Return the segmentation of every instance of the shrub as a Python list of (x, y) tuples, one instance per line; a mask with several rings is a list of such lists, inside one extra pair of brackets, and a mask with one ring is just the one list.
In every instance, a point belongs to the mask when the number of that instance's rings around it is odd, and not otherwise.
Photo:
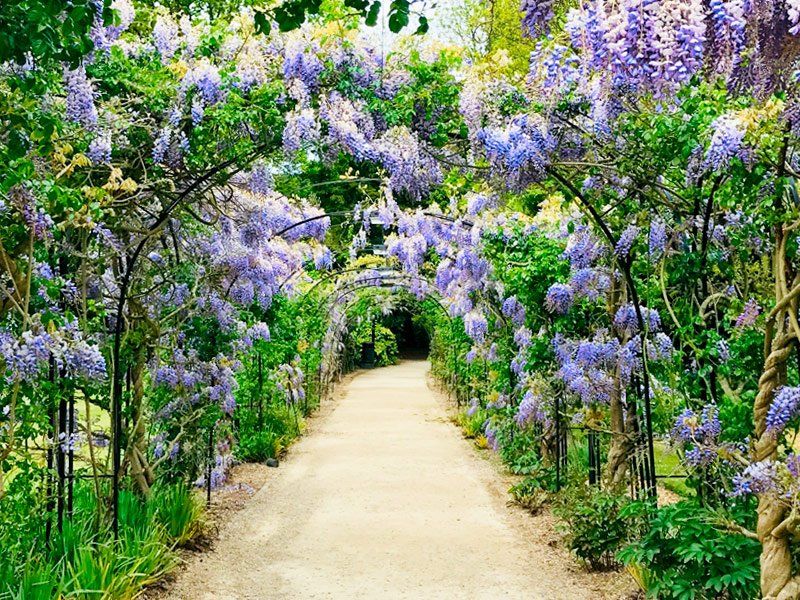
[(283, 450), (302, 430), (302, 423), (295, 409), (276, 403), (266, 407), (260, 419), (254, 416), (240, 424), (238, 432), (238, 443), (234, 451), (238, 459), (244, 461), (261, 461), (279, 456)]
[(568, 547), (592, 570), (607, 570), (618, 566), (616, 555), (638, 530), (646, 506), (640, 502), (633, 501), (627, 497), (584, 485), (571, 487), (564, 490), (555, 511), (558, 517), (562, 519)]
[(524, 508), (534, 514), (538, 513), (546, 503), (550, 496), (555, 490), (555, 476), (554, 469), (550, 468), (540, 467), (535, 473), (527, 476), (520, 482), (512, 486), (509, 490), (513, 503)]
[(475, 413), (471, 415), (466, 411), (459, 412), (456, 418), (456, 423), (462, 430), (464, 436), (469, 439), (475, 439), (483, 435), (483, 427), (487, 417), (485, 411), (478, 409)]
[(256, 461), (260, 462), (270, 458), (276, 458), (283, 449), (280, 436), (269, 430), (263, 430), (265, 431), (253, 432), (245, 437), (241, 437), (235, 451), (236, 456), (243, 461)]
[(518, 427), (513, 419), (507, 419), (499, 423), (497, 434), (500, 448), (499, 453), (501, 458), (513, 473), (521, 475), (535, 474), (540, 470), (541, 466), (540, 450), (541, 438), (532, 428), (523, 430)]
[(631, 543), (619, 553), (619, 557), (630, 569), (647, 574), (641, 580), (637, 578), (649, 597), (665, 600), (717, 599), (746, 600), (759, 597), (759, 563), (760, 543), (745, 536), (721, 529), (715, 525), (720, 522), (720, 514), (700, 507), (697, 503), (685, 501), (656, 509), (651, 516), (648, 528), (640, 540)]

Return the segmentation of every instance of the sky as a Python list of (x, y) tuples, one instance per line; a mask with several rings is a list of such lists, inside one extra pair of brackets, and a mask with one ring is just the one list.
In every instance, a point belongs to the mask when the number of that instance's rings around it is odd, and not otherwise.
[[(430, 28), (425, 37), (444, 44), (457, 43), (455, 38), (447, 26), (447, 18), (451, 9), (461, 3), (461, 0), (437, 0), (428, 2), (419, 2), (415, 3), (414, 9), (422, 9), (423, 14), (428, 18)], [(390, 2), (386, 1), (382, 5), (381, 14), (378, 24), (374, 27), (362, 26), (361, 31), (363, 36), (377, 46), (382, 47), (385, 53), (391, 51), (402, 36), (407, 35), (415, 30), (417, 25), (417, 19), (412, 17), (412, 22), (401, 34), (395, 34), (390, 31), (388, 25), (388, 14)]]

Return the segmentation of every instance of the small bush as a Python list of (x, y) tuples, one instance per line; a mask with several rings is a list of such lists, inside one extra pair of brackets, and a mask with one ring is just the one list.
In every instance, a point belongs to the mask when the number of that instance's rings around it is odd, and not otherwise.
[(464, 436), (469, 439), (474, 439), (483, 436), (483, 427), (486, 420), (486, 413), (480, 409), (470, 416), (467, 411), (460, 412), (456, 417), (456, 423), (462, 430)]
[(616, 555), (638, 530), (646, 508), (643, 503), (633, 501), (627, 497), (584, 485), (570, 487), (565, 490), (555, 511), (557, 516), (562, 519), (568, 547), (592, 570), (608, 570), (618, 566)]
[(274, 458), (278, 456), (284, 447), (279, 436), (272, 431), (266, 430), (264, 431), (254, 432), (240, 439), (235, 451), (236, 457), (243, 461), (250, 462), (254, 461), (261, 462), (269, 458)]
[[(645, 576), (636, 579), (649, 597), (661, 600), (711, 600), (715, 599), (746, 600), (759, 597), (759, 565), (760, 543), (743, 535), (722, 530), (716, 524), (720, 522), (720, 515), (701, 507), (693, 502), (686, 501), (657, 509), (652, 515), (647, 529), (640, 540), (631, 543), (619, 553), (619, 557), (630, 569)], [(728, 519), (737, 517), (728, 515)]]
[(524, 508), (533, 514), (537, 514), (547, 502), (555, 488), (555, 483), (554, 470), (547, 468), (540, 468), (538, 472), (527, 476), (519, 483), (512, 486), (509, 490), (513, 503)]
[(238, 443), (234, 451), (238, 459), (242, 461), (255, 461), (260, 462), (270, 458), (275, 458), (279, 456), (287, 445), (298, 436), (303, 429), (303, 421), (294, 408), (275, 403), (266, 407), (264, 413), (260, 419), (254, 416), (240, 424)]

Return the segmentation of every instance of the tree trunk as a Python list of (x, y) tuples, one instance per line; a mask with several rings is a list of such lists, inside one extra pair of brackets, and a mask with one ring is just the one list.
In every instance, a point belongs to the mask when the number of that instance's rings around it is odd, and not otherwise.
[(759, 499), (757, 533), (762, 545), (762, 549), (760, 557), (761, 573), (760, 581), (762, 597), (766, 600), (788, 600), (798, 598), (797, 582), (792, 580), (791, 574), (792, 566), (792, 560), (789, 539), (784, 535), (774, 535), (775, 531), (782, 522), (786, 515), (786, 508), (778, 499), (772, 496), (763, 496)]
[[(775, 282), (776, 309), (768, 316), (765, 335), (765, 360), (754, 405), (753, 414), (756, 438), (752, 450), (751, 461), (756, 462), (777, 458), (779, 438), (767, 429), (766, 418), (777, 389), (786, 383), (787, 362), (793, 350), (796, 338), (796, 329), (789, 324), (797, 319), (797, 301), (790, 301), (786, 261), (786, 238), (780, 229), (776, 234), (775, 252), (773, 256), (773, 271)], [(793, 534), (792, 528), (783, 525), (790, 512), (786, 504), (774, 494), (761, 494), (759, 498), (757, 528), (756, 532), (762, 547), (760, 559), (761, 573), (761, 593), (763, 598), (769, 600), (800, 600), (800, 580), (792, 575), (791, 538)], [(791, 287), (799, 285), (796, 279)]]
[(131, 372), (132, 383), (131, 406), (131, 415), (133, 427), (124, 463), (130, 465), (130, 473), (142, 494), (148, 495), (155, 478), (146, 455), (146, 430), (143, 416), (144, 388), (144, 373), (146, 365), (146, 351), (142, 346), (137, 353)]
[[(610, 430), (611, 436), (606, 466), (603, 481), (606, 488), (613, 489), (619, 488), (625, 485), (629, 468), (629, 461), (633, 447), (633, 441), (626, 426), (625, 404), (623, 400), (624, 387), (619, 375), (619, 367), (617, 367), (614, 376), (614, 384), (609, 404)], [(610, 293), (607, 308), (609, 317), (612, 322), (619, 308), (627, 302), (627, 288), (624, 282), (618, 278), (614, 278), (614, 283)], [(620, 340), (620, 346), (628, 342), (628, 336), (624, 335)]]
[(627, 431), (625, 420), (625, 406), (622, 400), (621, 383), (617, 372), (615, 376), (614, 390), (610, 402), (610, 424), (611, 436), (604, 478), (604, 484), (606, 488), (613, 489), (625, 486), (629, 465), (629, 460), (633, 447), (632, 440)]

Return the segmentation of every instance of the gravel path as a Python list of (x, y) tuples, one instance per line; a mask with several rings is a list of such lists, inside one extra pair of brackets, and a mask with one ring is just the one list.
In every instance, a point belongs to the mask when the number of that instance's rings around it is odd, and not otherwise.
[(522, 515), (507, 509), (499, 475), (492, 464), (476, 456), (447, 419), (445, 407), (426, 383), (427, 362), (406, 360), (399, 365), (361, 373), (351, 381), (332, 410), (317, 421), (311, 433), (292, 448), (289, 457), (251, 501), (223, 529), (213, 551), (197, 556), (179, 577), (169, 598), (188, 600), (271, 599), (521, 599), (573, 600), (599, 598), (570, 573), (565, 558), (545, 543), (525, 534)]

